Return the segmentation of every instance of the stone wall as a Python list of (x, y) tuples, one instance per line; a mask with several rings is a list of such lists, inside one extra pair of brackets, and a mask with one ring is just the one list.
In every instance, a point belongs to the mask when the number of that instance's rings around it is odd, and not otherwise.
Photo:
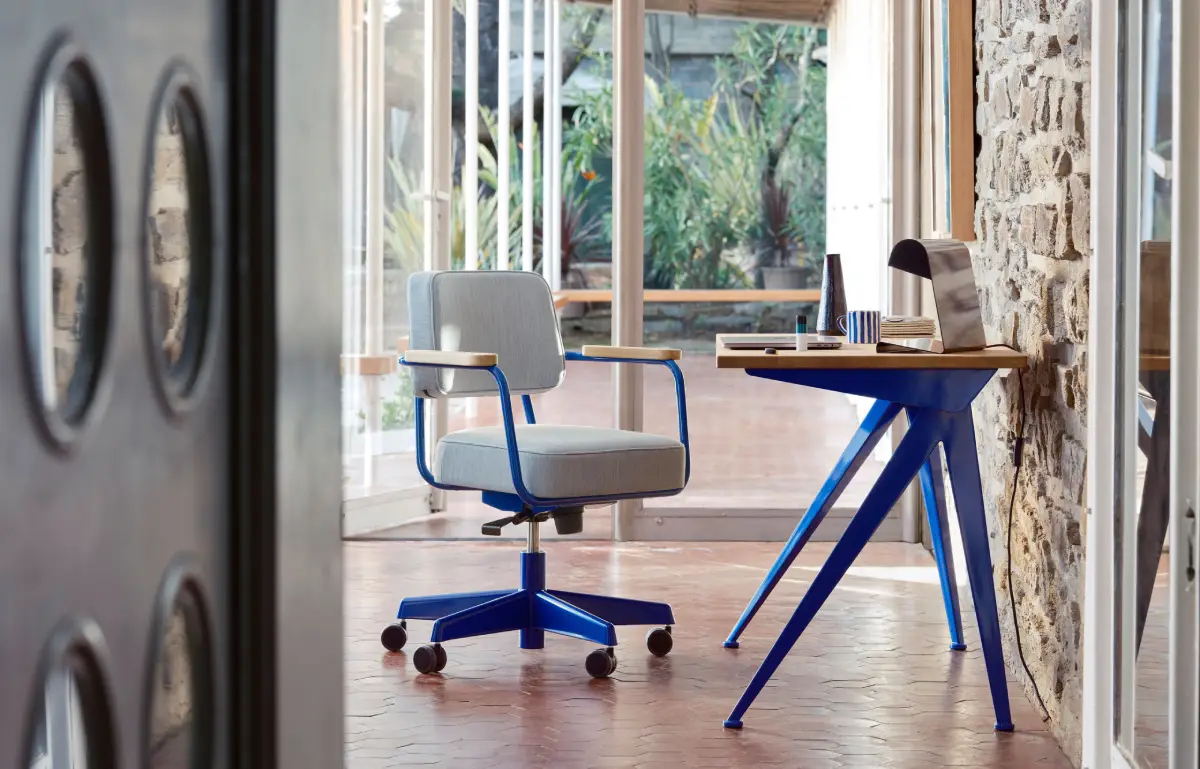
[(86, 183), (78, 125), (70, 92), (66, 86), (58, 85), (54, 92), (53, 152), (51, 167), (52, 309), (53, 327), (51, 331), (54, 353), (54, 385), (57, 402), (65, 401), (75, 371), (82, 339), (82, 319), (86, 307), (87, 263), (85, 257), (88, 234)]
[(147, 216), (148, 251), (154, 288), (154, 328), (167, 361), (172, 364), (178, 361), (185, 339), (190, 275), (190, 244), (188, 228), (188, 206), (187, 169), (180, 123), (176, 112), (172, 109), (163, 113), (158, 126)]
[[(975, 406), (984, 498), (990, 519), (995, 576), (1008, 667), (1034, 702), (1033, 689), (1019, 662), (1008, 593), (1014, 592), (1025, 657), (1050, 714), (1052, 731), (1075, 764), (1081, 760), (1083, 555), (1086, 424), (1086, 357), (1089, 263), (1089, 151), (1090, 3), (1086, 0), (979, 0), (976, 9), (977, 132), (982, 139), (977, 164), (976, 271), (985, 323), (992, 339), (1008, 341), (1030, 355), (1032, 366), (1022, 375), (1024, 409), (1017, 408), (1018, 382), (1013, 376), (993, 381)], [(1012, 446), (1024, 413), (1024, 464), (1017, 484), (1012, 536), (1012, 585), (1006, 575), (1008, 505), (1013, 473)]]
[[(151, 706), (149, 749), (154, 758), (169, 750), (168, 744), (188, 727), (192, 725), (194, 714), (193, 666), (195, 662), (191, 656), (187, 617), (180, 608), (176, 607), (169, 619), (157, 660)], [(166, 762), (151, 760), (151, 766), (164, 766)]]

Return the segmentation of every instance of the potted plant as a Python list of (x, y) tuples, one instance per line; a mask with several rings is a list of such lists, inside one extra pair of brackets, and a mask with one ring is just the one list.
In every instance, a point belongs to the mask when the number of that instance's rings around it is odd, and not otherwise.
[[(597, 251), (602, 243), (602, 222), (585, 208), (585, 193), (568, 190), (561, 203), (560, 228), (560, 262), (562, 289), (588, 288), (587, 276), (577, 265)], [(543, 248), (543, 219), (539, 216), (534, 227), (535, 251), (538, 255), (536, 265), (540, 269), (540, 261)], [(574, 302), (565, 306), (561, 312), (562, 318), (577, 318), (584, 314), (585, 304)]]
[(790, 195), (787, 189), (771, 180), (765, 183), (762, 195), (763, 205), (763, 230), (758, 256), (764, 288), (775, 290), (801, 289), (805, 287), (806, 272), (796, 258), (797, 249), (789, 216)]

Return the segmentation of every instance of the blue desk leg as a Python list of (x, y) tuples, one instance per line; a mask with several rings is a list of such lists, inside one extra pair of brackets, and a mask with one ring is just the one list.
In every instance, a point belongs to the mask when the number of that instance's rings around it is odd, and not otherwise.
[(821, 607), (922, 466), (945, 432), (951, 414), (925, 409), (910, 409), (911, 422), (908, 430), (878, 479), (808, 590), (752, 680), (724, 724), (728, 728), (741, 728), (744, 714)]
[(951, 546), (941, 461), (939, 450), (935, 448), (919, 473), (935, 559), (938, 569), (951, 640), (950, 650), (961, 651), (966, 649), (961, 617), (961, 612)]
[(901, 406), (877, 399), (782, 550), (753, 597), (742, 613), (723, 645), (727, 648), (739, 648), (738, 639), (831, 508), (899, 413)]
[(950, 414), (950, 425), (944, 440), (948, 467), (965, 550), (970, 584), (996, 718), (996, 731), (1013, 731), (997, 608), (987, 525), (983, 502), (972, 415), (970, 410)]

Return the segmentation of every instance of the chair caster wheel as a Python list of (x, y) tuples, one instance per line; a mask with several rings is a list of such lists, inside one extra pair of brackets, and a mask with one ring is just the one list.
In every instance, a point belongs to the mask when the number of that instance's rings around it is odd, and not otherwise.
[(646, 640), (646, 644), (649, 651), (654, 655), (658, 657), (665, 657), (673, 649), (673, 639), (670, 625), (663, 628), (654, 628), (647, 633)]
[(446, 652), (440, 644), (420, 646), (413, 654), (413, 663), (420, 674), (429, 674), (443, 671), (448, 661)]
[(407, 641), (406, 622), (402, 621), (400, 622), (391, 624), (384, 629), (381, 635), (381, 640), (384, 647), (391, 652), (398, 652), (404, 647)]
[(597, 649), (589, 653), (585, 661), (587, 672), (594, 678), (601, 679), (609, 677), (616, 670), (617, 660), (614, 650), (610, 647), (605, 649)]

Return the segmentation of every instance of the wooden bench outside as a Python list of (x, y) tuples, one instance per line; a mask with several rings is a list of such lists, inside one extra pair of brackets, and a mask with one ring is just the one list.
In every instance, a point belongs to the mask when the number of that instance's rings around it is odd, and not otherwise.
[[(644, 302), (648, 303), (747, 302), (780, 302), (809, 303), (820, 302), (820, 289), (773, 290), (757, 289), (649, 289), (644, 291)], [(612, 289), (566, 289), (555, 292), (555, 309), (561, 309), (571, 303), (608, 303), (612, 301)]]

